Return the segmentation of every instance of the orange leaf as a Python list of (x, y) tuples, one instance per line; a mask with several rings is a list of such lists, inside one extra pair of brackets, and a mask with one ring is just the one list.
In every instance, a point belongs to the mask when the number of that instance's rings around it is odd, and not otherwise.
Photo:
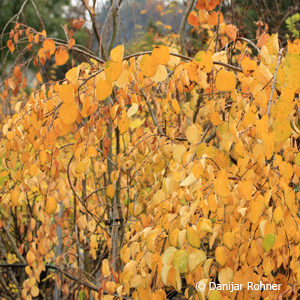
[(55, 61), (57, 66), (63, 65), (68, 61), (69, 57), (69, 55), (67, 49), (64, 47), (63, 46), (59, 47), (56, 51), (55, 56)]
[(42, 77), (39, 71), (38, 73), (37, 71), (36, 78), (39, 83), (42, 83), (43, 82)]
[[(218, 17), (218, 12), (214, 11), (209, 15), (208, 20), (208, 24), (215, 26), (218, 24), (219, 16)], [(224, 20), (222, 12), (220, 15), (220, 22), (221, 24)]]
[(220, 0), (198, 0), (195, 7), (197, 9), (203, 9), (209, 11), (213, 10), (219, 3)]
[(8, 40), (7, 43), (7, 45), (11, 53), (13, 53), (15, 49), (14, 45), (12, 41), (13, 40)]
[(55, 212), (57, 207), (57, 203), (56, 199), (55, 199), (52, 197), (48, 197), (46, 201), (45, 208), (45, 210), (47, 214), (51, 214)]
[(75, 29), (79, 30), (85, 22), (83, 19), (73, 19), (72, 23), (72, 27)]
[(68, 43), (68, 47), (69, 49), (73, 47), (75, 44), (75, 40), (72, 38), (71, 38)]
[(226, 26), (226, 33), (231, 40), (234, 41), (236, 40), (237, 32), (237, 27), (235, 25), (229, 24), (227, 25)]
[(195, 11), (193, 11), (189, 14), (188, 19), (188, 23), (193, 26), (198, 27), (196, 26), (200, 26), (200, 23), (197, 15)]
[(266, 33), (262, 33), (264, 34), (260, 35), (259, 39), (258, 37), (257, 47), (259, 47), (259, 48), (263, 46), (270, 37), (270, 35)]
[(45, 51), (49, 51), (51, 56), (52, 55), (53, 55), (55, 51), (56, 45), (55, 47), (55, 42), (51, 39), (46, 39), (45, 41), (44, 39), (43, 46), (43, 47)]

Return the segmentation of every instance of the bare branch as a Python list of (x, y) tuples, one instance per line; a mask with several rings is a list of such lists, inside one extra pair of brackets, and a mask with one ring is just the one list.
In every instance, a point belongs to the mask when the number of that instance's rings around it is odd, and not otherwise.
[(187, 54), (186, 48), (185, 45), (184, 35), (185, 33), (185, 29), (188, 17), (194, 5), (195, 1), (196, 0), (189, 0), (189, 3), (187, 7), (183, 17), (181, 23), (179, 31), (180, 35), (180, 41), (181, 51), (183, 54)]
[(275, 71), (273, 78), (273, 82), (272, 86), (269, 100), (268, 105), (268, 116), (270, 116), (271, 104), (276, 83), (277, 75), (277, 74), (279, 67), (280, 63), (284, 48), (281, 48), (279, 52), (278, 59), (277, 58), (277, 63)]

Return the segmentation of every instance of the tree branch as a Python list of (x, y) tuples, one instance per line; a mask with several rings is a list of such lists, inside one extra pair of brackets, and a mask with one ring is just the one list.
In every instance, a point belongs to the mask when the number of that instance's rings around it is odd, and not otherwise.
[(268, 116), (270, 116), (271, 104), (276, 83), (277, 75), (277, 74), (279, 67), (280, 63), (284, 48), (281, 48), (279, 52), (278, 59), (277, 58), (277, 63), (275, 71), (273, 78), (273, 80), (270, 96), (268, 104), (268, 112), (267, 110)]
[(184, 35), (185, 33), (185, 29), (188, 17), (194, 5), (195, 1), (196, 0), (189, 0), (189, 3), (187, 7), (183, 17), (181, 23), (179, 31), (180, 35), (180, 41), (181, 51), (184, 55), (185, 54), (187, 53), (185, 45)]

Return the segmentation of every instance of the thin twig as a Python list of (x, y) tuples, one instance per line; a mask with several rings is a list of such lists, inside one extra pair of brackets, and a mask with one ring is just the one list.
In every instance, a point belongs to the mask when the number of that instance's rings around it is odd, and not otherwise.
[(268, 116), (270, 116), (271, 104), (276, 83), (277, 75), (277, 74), (279, 67), (280, 63), (284, 48), (281, 48), (279, 52), (278, 59), (277, 58), (277, 63), (275, 71), (273, 78), (273, 82), (272, 86), (269, 100), (268, 105)]
[[(236, 40), (244, 41), (248, 43), (250, 45), (259, 53), (260, 53), (260, 49), (250, 40), (246, 38), (242, 37), (237, 37)], [(225, 45), (222, 49), (223, 51), (223, 49), (227, 49), (230, 45), (234, 43), (232, 40), (231, 42)]]
[(153, 122), (157, 128), (160, 135), (165, 135), (163, 131), (159, 125), (157, 119), (150, 102), (149, 103), (148, 98), (142, 90), (141, 91), (140, 89), (141, 93), (145, 99), (146, 102), (153, 121)]

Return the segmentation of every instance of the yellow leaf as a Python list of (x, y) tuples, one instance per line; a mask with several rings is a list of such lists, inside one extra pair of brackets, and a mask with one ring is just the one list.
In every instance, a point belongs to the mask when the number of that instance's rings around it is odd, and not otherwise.
[(104, 70), (107, 81), (108, 80), (112, 82), (117, 80), (120, 76), (123, 70), (122, 63), (123, 62), (121, 62), (110, 61), (106, 63)]
[(33, 297), (37, 297), (39, 294), (39, 289), (36, 285), (32, 287), (31, 290), (31, 296)]
[(65, 78), (71, 82), (72, 84), (76, 84), (78, 79), (80, 68), (78, 67), (74, 67), (72, 68), (66, 73)]
[(211, 290), (209, 293), (209, 295), (208, 300), (223, 300), (223, 298), (221, 294), (218, 290)]
[(186, 237), (188, 242), (192, 247), (196, 248), (200, 248), (201, 244), (201, 240), (199, 235), (197, 231), (192, 227), (189, 227), (186, 231)]
[(234, 234), (231, 232), (226, 232), (225, 234), (224, 232), (223, 239), (224, 245), (228, 247), (230, 249), (232, 249), (234, 245)]
[(274, 211), (273, 216), (275, 222), (278, 223), (283, 220), (284, 214), (282, 208), (279, 206), (277, 206)]
[(218, 279), (221, 284), (225, 284), (231, 282), (233, 278), (233, 270), (231, 268), (227, 267), (225, 268), (224, 268), (220, 270), (218, 275)]
[(104, 259), (102, 262), (102, 273), (104, 277), (108, 277), (111, 273), (110, 270), (109, 263), (108, 259)]
[(35, 164), (32, 164), (29, 169), (29, 173), (32, 177), (36, 175), (37, 174), (39, 169), (38, 168)]
[(140, 67), (142, 74), (147, 77), (151, 77), (155, 75), (157, 68), (157, 62), (153, 57), (148, 55), (144, 55), (141, 60)]
[(29, 266), (32, 266), (35, 261), (36, 258), (35, 257), (34, 253), (30, 250), (29, 250), (26, 255), (26, 259), (28, 263)]
[(288, 139), (292, 132), (290, 123), (287, 119), (283, 119), (279, 118), (275, 120), (273, 124), (274, 137), (274, 141), (280, 143), (280, 142), (284, 142), (287, 138)]
[(165, 286), (169, 286), (168, 283), (167, 278), (168, 280), (168, 275), (171, 268), (172, 268), (171, 265), (163, 265), (162, 269), (161, 270), (161, 275), (162, 281)]
[(165, 65), (168, 64), (169, 60), (170, 60), (170, 56), (168, 47), (164, 46), (160, 46), (158, 47), (153, 49), (152, 54), (153, 57), (157, 64)]
[(193, 272), (198, 266), (199, 264), (203, 263), (206, 259), (206, 253), (202, 250), (195, 249), (191, 254), (190, 252), (189, 259), (189, 270)]
[(121, 74), (118, 79), (114, 82), (115, 85), (120, 88), (124, 88), (126, 86), (130, 83), (130, 72), (128, 70), (124, 70), (124, 68)]
[(89, 157), (96, 157), (97, 155), (97, 150), (94, 146), (90, 146), (88, 149), (87, 154)]
[(77, 174), (81, 174), (85, 172), (86, 172), (87, 166), (87, 161), (85, 160), (81, 160), (83, 161), (80, 161), (76, 164), (75, 171)]
[(162, 257), (162, 261), (163, 265), (170, 265), (173, 259), (174, 255), (177, 250), (175, 247), (169, 247), (167, 248), (166, 248), (164, 252)]
[(13, 206), (17, 206), (19, 202), (19, 197), (20, 193), (18, 188), (16, 186), (11, 193), (11, 202)]
[(188, 127), (186, 131), (186, 135), (187, 139), (191, 144), (196, 145), (200, 142), (201, 138), (201, 132), (199, 128), (194, 124)]
[(220, 266), (224, 266), (227, 260), (226, 252), (225, 251), (224, 247), (220, 246), (218, 246), (215, 251), (215, 258), (217, 262)]
[(172, 247), (176, 247), (177, 245), (178, 240), (178, 236), (180, 231), (178, 228), (176, 228), (170, 232), (168, 236), (169, 242)]
[(210, 73), (212, 69), (213, 65), (212, 55), (210, 51), (199, 51), (195, 56), (195, 61), (196, 61), (200, 68), (200, 70), (204, 71), (206, 73)]
[(264, 208), (264, 199), (262, 195), (258, 195), (256, 199), (252, 199), (250, 202), (250, 204), (249, 209), (250, 207), (249, 217), (250, 221), (255, 224), (256, 223), (258, 222), (262, 212)]
[(63, 103), (59, 111), (59, 116), (63, 122), (64, 124), (68, 125), (72, 124), (76, 121), (79, 112), (77, 104), (74, 101), (70, 103)]
[(106, 188), (106, 192), (107, 196), (111, 198), (112, 199), (114, 197), (115, 193), (115, 188), (113, 184), (109, 184)]
[(123, 45), (118, 45), (118, 46), (111, 50), (110, 55), (111, 59), (116, 62), (121, 62), (123, 60), (124, 50), (124, 45), (122, 44)]
[(196, 179), (200, 179), (200, 178), (203, 174), (203, 170), (200, 164), (195, 164), (194, 166), (193, 164), (192, 171), (192, 172)]
[(203, 231), (206, 232), (211, 233), (213, 232), (212, 225), (212, 221), (210, 219), (204, 218), (197, 224), (197, 227), (199, 231)]
[(216, 80), (216, 88), (221, 91), (232, 91), (235, 89), (236, 83), (236, 78), (234, 73), (230, 71), (226, 71), (222, 69), (218, 72)]
[(242, 61), (241, 62), (241, 66), (243, 71), (246, 76), (249, 76), (256, 70), (257, 66), (257, 62), (253, 60), (252, 60), (248, 57), (244, 57)]
[(98, 100), (101, 101), (105, 100), (107, 98), (111, 95), (112, 91), (112, 82), (109, 80), (105, 80), (102, 78), (100, 78), (97, 83), (96, 86), (96, 95)]
[(40, 161), (43, 166), (46, 162), (47, 160), (47, 152), (45, 151), (40, 151)]
[(55, 212), (57, 208), (57, 203), (56, 199), (50, 196), (50, 197), (47, 198), (45, 206), (45, 210), (47, 214), (51, 214)]
[(129, 120), (126, 116), (125, 114), (124, 118), (123, 116), (118, 123), (118, 127), (121, 135), (122, 134), (123, 134), (128, 131), (130, 125), (130, 121)]
[(182, 161), (182, 157), (185, 152), (186, 154), (186, 147), (182, 144), (176, 144), (172, 146), (173, 152), (173, 157), (174, 161), (175, 161), (179, 163), (183, 162)]
[(168, 74), (165, 66), (161, 65), (158, 65), (157, 68), (156, 73), (150, 78), (154, 81), (156, 82), (160, 82), (165, 81), (168, 76)]
[(192, 172), (180, 183), (181, 188), (182, 187), (187, 187), (193, 184), (197, 181), (196, 177), (194, 176)]
[(7, 256), (7, 262), (10, 264), (12, 264), (16, 262), (19, 262), (19, 260), (15, 254), (13, 253), (8, 253)]
[(149, 235), (146, 240), (146, 245), (147, 249), (153, 253), (155, 253), (156, 239), (158, 235), (156, 234), (158, 233), (153, 233)]
[(300, 166), (300, 152), (298, 152), (295, 157), (295, 164), (298, 166)]
[(172, 99), (172, 106), (176, 114), (179, 114), (181, 111), (178, 101), (176, 99)]
[(172, 177), (167, 177), (165, 181), (165, 189), (166, 193), (171, 194), (175, 191), (177, 191), (179, 187), (179, 183)]
[(105, 284), (107, 292), (112, 295), (113, 294), (115, 293), (117, 287), (116, 283), (112, 281), (108, 281), (107, 283), (106, 281), (106, 286)]
[(228, 197), (230, 194), (229, 184), (227, 174), (225, 170), (220, 170), (218, 173), (216, 178), (214, 182), (214, 189), (216, 194), (221, 197)]
[(133, 103), (129, 109), (128, 109), (127, 113), (127, 117), (129, 118), (133, 116), (137, 113), (139, 106), (137, 103)]
[(58, 94), (60, 99), (65, 103), (70, 103), (74, 102), (74, 96), (75, 98), (73, 86), (72, 84), (64, 84), (59, 86), (59, 90)]
[(173, 263), (174, 267), (181, 273), (187, 273), (188, 271), (188, 265), (187, 267), (188, 261), (188, 256), (186, 251), (184, 250), (179, 250), (175, 252), (172, 263)]

